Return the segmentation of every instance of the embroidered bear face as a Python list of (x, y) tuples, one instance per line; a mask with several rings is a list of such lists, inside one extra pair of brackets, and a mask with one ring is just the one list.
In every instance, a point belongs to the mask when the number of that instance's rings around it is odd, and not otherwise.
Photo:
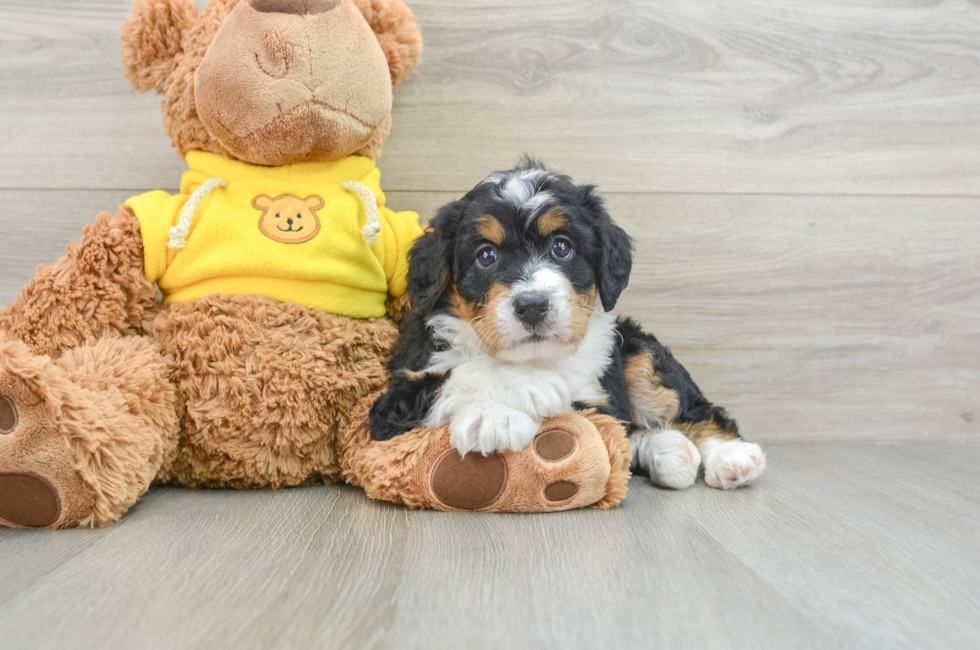
[(252, 206), (262, 212), (259, 221), (259, 229), (264, 235), (277, 242), (288, 244), (301, 244), (314, 238), (320, 230), (320, 221), (315, 211), (324, 206), (323, 198), (313, 195), (303, 198), (288, 193), (273, 198), (266, 195), (256, 196), (252, 201)]

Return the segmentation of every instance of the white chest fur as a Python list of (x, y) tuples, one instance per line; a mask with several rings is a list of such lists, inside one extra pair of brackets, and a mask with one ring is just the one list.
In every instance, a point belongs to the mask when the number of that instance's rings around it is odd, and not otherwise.
[(432, 317), (427, 323), (434, 335), (449, 344), (448, 349), (434, 353), (425, 371), (434, 373), (451, 372), (426, 420), (427, 427), (450, 424), (452, 444), (462, 452), (476, 450), (487, 453), (501, 449), (519, 450), (530, 441), (544, 418), (568, 412), (574, 402), (597, 403), (605, 397), (599, 382), (610, 362), (615, 336), (615, 318), (598, 308), (592, 315), (586, 335), (578, 345), (534, 342), (507, 350), (495, 357), (490, 356), (469, 323), (460, 318), (444, 315)]

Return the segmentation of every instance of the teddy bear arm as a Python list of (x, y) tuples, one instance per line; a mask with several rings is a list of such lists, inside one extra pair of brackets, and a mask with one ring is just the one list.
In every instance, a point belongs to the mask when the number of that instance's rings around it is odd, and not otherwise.
[(64, 256), (53, 265), (39, 266), (37, 272), (6, 311), (0, 311), (0, 331), (10, 338), (22, 341), (35, 353), (56, 356), (85, 342), (111, 335), (141, 334), (145, 322), (155, 310), (157, 293), (155, 287), (143, 277), (144, 254), (139, 222), (130, 208), (122, 206), (117, 214), (101, 213), (84, 231), (80, 241), (69, 245)]

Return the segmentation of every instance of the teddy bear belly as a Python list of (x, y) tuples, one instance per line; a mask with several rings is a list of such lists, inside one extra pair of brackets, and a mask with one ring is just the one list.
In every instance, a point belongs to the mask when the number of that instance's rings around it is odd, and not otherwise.
[(172, 466), (162, 468), (157, 479), (189, 486), (215, 486), (241, 488), (268, 488), (334, 481), (340, 476), (335, 444), (337, 432), (348, 424), (358, 400), (387, 384), (385, 365), (397, 336), (397, 327), (388, 318), (363, 320), (339, 316), (260, 296), (214, 296), (166, 306), (153, 322), (153, 335), (168, 354), (176, 360), (174, 379), (183, 408), (180, 446)]

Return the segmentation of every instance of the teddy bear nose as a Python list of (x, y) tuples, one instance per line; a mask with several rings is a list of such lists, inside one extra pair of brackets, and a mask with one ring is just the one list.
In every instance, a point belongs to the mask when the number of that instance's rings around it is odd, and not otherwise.
[(251, 7), (257, 11), (268, 13), (279, 13), (299, 15), (312, 15), (326, 12), (332, 10), (340, 4), (342, 0), (248, 0)]

